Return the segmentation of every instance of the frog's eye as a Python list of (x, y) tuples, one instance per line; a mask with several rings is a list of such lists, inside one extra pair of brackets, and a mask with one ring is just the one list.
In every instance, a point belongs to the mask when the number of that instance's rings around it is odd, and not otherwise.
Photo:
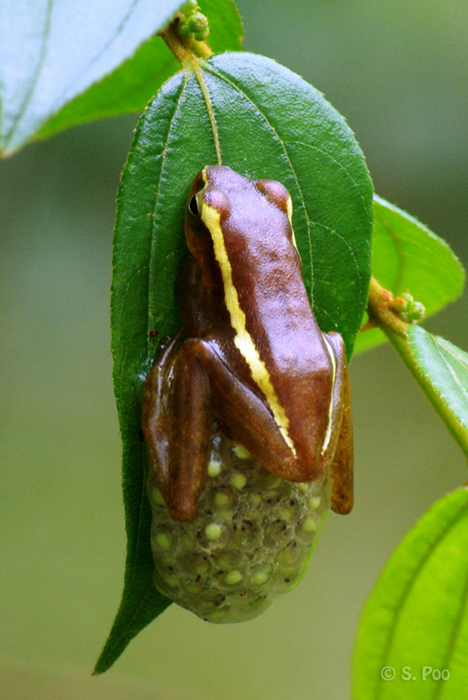
[(188, 205), (188, 209), (193, 216), (198, 217), (200, 213), (197, 196), (195, 193), (190, 199)]

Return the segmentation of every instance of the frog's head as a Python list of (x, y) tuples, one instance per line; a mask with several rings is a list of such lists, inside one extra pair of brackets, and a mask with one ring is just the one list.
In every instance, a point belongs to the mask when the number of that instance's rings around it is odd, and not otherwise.
[[(203, 270), (213, 269), (220, 250), (225, 251), (237, 250), (247, 259), (253, 241), (257, 245), (262, 239), (265, 245), (272, 246), (275, 231), (284, 231), (295, 245), (291, 222), (292, 210), (291, 198), (287, 189), (279, 182), (272, 180), (252, 180), (237, 173), (227, 166), (206, 165), (198, 174), (194, 180), (187, 200), (185, 229), (188, 248)], [(218, 260), (219, 265), (223, 268), (223, 260)]]

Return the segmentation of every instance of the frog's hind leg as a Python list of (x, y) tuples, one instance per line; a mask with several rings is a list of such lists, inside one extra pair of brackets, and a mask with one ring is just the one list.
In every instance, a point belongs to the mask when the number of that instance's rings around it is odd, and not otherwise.
[(205, 368), (210, 381), (213, 413), (227, 429), (228, 434), (243, 446), (272, 473), (283, 479), (294, 481), (306, 481), (312, 478), (308, 470), (308, 465), (303, 465), (297, 460), (280, 431), (272, 413), (265, 401), (256, 394), (231, 368), (229, 361), (215, 341), (193, 340), (195, 350)]
[(344, 343), (340, 335), (336, 333), (327, 333), (326, 337), (334, 348), (339, 372), (341, 376), (339, 384), (341, 388), (340, 406), (342, 406), (341, 425), (338, 438), (330, 468), (331, 484), (331, 506), (333, 511), (339, 514), (348, 514), (353, 508), (353, 487), (354, 465), (353, 432), (351, 397), (349, 374), (345, 353)]

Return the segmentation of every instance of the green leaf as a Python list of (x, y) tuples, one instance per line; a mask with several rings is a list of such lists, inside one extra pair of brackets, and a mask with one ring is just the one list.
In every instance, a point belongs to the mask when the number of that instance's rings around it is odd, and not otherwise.
[[(353, 665), (353, 699), (358, 700), (456, 700), (465, 697), (468, 684), (468, 609), (468, 490), (464, 487), (447, 496), (434, 505), (406, 537), (393, 554), (366, 604), (359, 627)], [(448, 680), (439, 679), (430, 669), (447, 670), (450, 675)]]
[(2, 8), (0, 26), (0, 152), (10, 154), (32, 138), (48, 119), (68, 103), (133, 55), (136, 49), (159, 30), (164, 27), (182, 4), (181, 0), (118, 0), (99, 0), (95, 2), (84, 0), (63, 0), (59, 4), (48, 0), (5, 0)]
[[(79, 95), (48, 120), (36, 135), (36, 139), (43, 139), (72, 126), (107, 117), (142, 111), (149, 100), (157, 91), (164, 81), (181, 68), (178, 62), (160, 37), (154, 36), (140, 46), (136, 53), (111, 73)], [(210, 33), (207, 42), (215, 54), (227, 50), (241, 50), (243, 30), (240, 16), (233, 0), (199, 0), (200, 11), (209, 18)]]
[[(372, 211), (372, 186), (361, 150), (343, 118), (325, 101), (321, 94), (293, 73), (267, 58), (245, 53), (228, 53), (210, 58), (197, 73), (179, 73), (164, 85), (141, 119), (122, 178), (116, 224), (112, 308), (114, 379), (124, 447), (124, 496), (129, 544), (122, 604), (97, 669), (99, 673), (109, 667), (131, 637), (150, 620), (150, 599), (154, 618), (168, 601), (150, 590), (152, 572), (148, 507), (145, 489), (145, 452), (140, 436), (142, 382), (151, 364), (158, 341), (150, 331), (157, 329), (159, 337), (174, 333), (180, 323), (173, 293), (174, 276), (186, 248), (184, 233), (185, 200), (196, 173), (207, 164), (216, 163), (219, 148), (223, 163), (252, 178), (277, 178), (289, 189), (293, 202), (293, 223), (306, 279), (321, 328), (342, 332), (350, 354), (365, 308), (370, 272), (370, 242)], [(144, 594), (145, 600), (144, 614), (140, 613)]]
[(468, 456), (468, 354), (443, 338), (431, 334), (417, 325), (409, 327), (408, 334), (409, 347), (413, 356), (422, 387), (463, 450)]
[[(415, 300), (422, 303), (426, 309), (426, 316), (433, 314), (460, 296), (464, 283), (464, 272), (460, 262), (447, 243), (410, 215), (377, 196), (374, 196), (374, 218), (372, 264), (372, 274), (383, 287), (390, 290), (396, 296), (408, 290)], [(355, 350), (357, 352), (373, 347), (385, 341), (385, 336), (379, 328), (363, 331), (357, 338)]]

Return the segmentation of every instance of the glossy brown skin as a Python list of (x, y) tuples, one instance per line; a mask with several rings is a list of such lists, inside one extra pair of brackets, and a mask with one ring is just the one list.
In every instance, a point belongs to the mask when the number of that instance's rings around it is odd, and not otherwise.
[[(337, 333), (323, 334), (316, 323), (302, 279), (301, 265), (288, 215), (289, 192), (276, 181), (250, 181), (224, 166), (207, 166), (195, 179), (187, 202), (186, 235), (190, 255), (180, 268), (176, 288), (182, 323), (181, 333), (158, 349), (153, 366), (144, 386), (143, 427), (149, 450), (151, 464), (172, 517), (176, 520), (193, 520), (204, 484), (214, 419), (220, 421), (228, 435), (245, 446), (271, 473), (290, 481), (310, 481), (332, 468), (332, 505), (339, 512), (348, 512), (352, 506), (352, 427), (344, 343)], [(253, 361), (239, 344), (239, 320), (242, 316), (245, 333), (258, 356)], [(261, 363), (266, 370), (270, 389), (260, 386), (254, 370)], [(239, 313), (234, 314), (232, 305), (226, 304), (226, 289), (234, 287)], [(221, 238), (228, 262), (219, 263), (213, 241)], [(280, 420), (273, 409), (272, 394), (288, 424), (280, 430)], [(220, 218), (218, 228), (205, 215), (208, 210)], [(348, 404), (343, 412), (343, 393)]]

